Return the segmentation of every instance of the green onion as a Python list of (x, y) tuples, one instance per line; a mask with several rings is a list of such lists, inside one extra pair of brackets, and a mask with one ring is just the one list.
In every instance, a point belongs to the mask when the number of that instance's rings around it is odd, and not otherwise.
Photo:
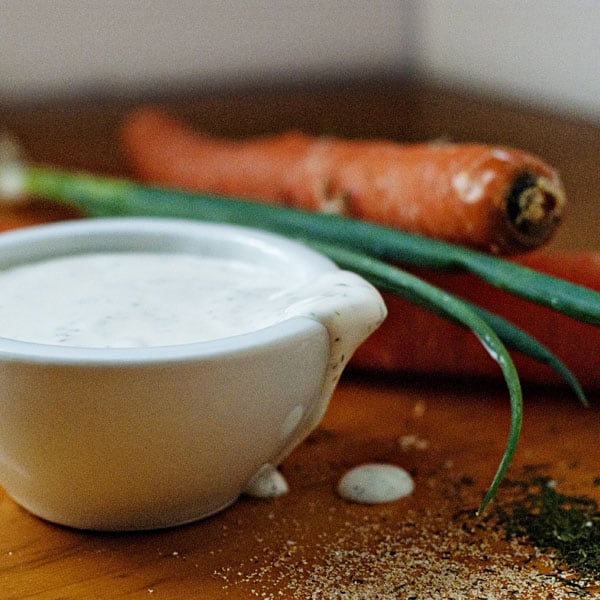
[[(200, 195), (139, 185), (129, 181), (59, 171), (51, 168), (27, 167), (12, 164), (5, 166), (5, 177), (0, 170), (0, 191), (3, 179), (13, 183), (20, 181), (18, 193), (33, 195), (68, 203), (78, 207), (91, 216), (139, 215), (189, 218), (251, 226), (276, 232), (308, 242), (315, 240), (357, 249), (373, 257), (390, 259), (392, 241), (396, 244), (392, 262), (423, 266), (436, 269), (447, 269), (457, 265), (460, 257), (464, 269), (474, 271), (465, 265), (483, 264), (496, 282), (499, 278), (504, 289), (532, 274), (535, 280), (531, 287), (525, 282), (521, 284), (531, 297), (540, 281), (544, 284), (543, 293), (538, 294), (541, 300), (548, 300), (547, 286), (558, 292), (560, 304), (569, 315), (574, 316), (569, 307), (577, 302), (582, 290), (590, 292), (584, 288), (457, 246), (351, 219), (208, 195)], [(514, 349), (554, 368), (569, 384), (579, 399), (585, 403), (583, 391), (569, 369), (546, 348), (510, 323), (478, 307), (473, 307), (497, 331), (502, 328), (504, 342)], [(599, 313), (600, 295), (591, 291), (597, 302), (587, 300)], [(383, 283), (373, 281), (367, 273), (363, 275), (374, 284), (382, 287)]]
[(495, 286), (593, 325), (600, 326), (600, 293), (470, 249), (353, 219), (210, 195), (195, 194), (137, 184), (131, 181), (11, 163), (0, 164), (0, 196), (15, 197), (33, 196), (66, 203), (78, 208), (90, 216), (148, 216), (192, 219), (213, 222), (222, 222), (263, 229), (303, 241), (321, 251), (344, 268), (357, 272), (379, 288), (402, 296), (471, 329), (501, 368), (509, 391), (511, 406), (511, 421), (506, 448), (492, 483), (481, 504), (481, 511), (492, 499), (513, 457), (520, 432), (522, 419), (522, 394), (518, 375), (505, 344), (553, 367), (564, 376), (580, 399), (585, 402), (582, 390), (572, 373), (546, 348), (523, 331), (495, 314), (459, 299), (391, 265), (404, 264), (439, 270), (469, 271)]
[(588, 403), (584, 391), (573, 373), (562, 361), (540, 342), (518, 327), (494, 313), (486, 310), (476, 305), (463, 300), (496, 332), (502, 341), (508, 348), (516, 350), (540, 363), (548, 365), (565, 380), (578, 399), (585, 407)]

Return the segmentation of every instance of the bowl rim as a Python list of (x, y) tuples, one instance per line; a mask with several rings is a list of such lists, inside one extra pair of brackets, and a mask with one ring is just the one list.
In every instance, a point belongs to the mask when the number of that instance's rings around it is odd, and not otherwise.
[[(124, 252), (137, 250), (131, 244), (141, 240), (160, 239), (168, 245), (169, 241), (180, 243), (186, 240), (209, 240), (213, 243), (245, 245), (281, 261), (307, 275), (322, 274), (340, 269), (330, 259), (300, 242), (272, 233), (244, 226), (161, 217), (109, 217), (105, 218), (80, 219), (37, 225), (4, 233), (0, 237), (0, 255), (6, 263), (7, 253), (12, 252), (13, 260), (8, 266), (21, 264), (74, 253), (93, 252), (94, 243), (101, 242), (108, 252), (114, 246)], [(104, 348), (54, 345), (0, 337), (0, 359), (43, 364), (84, 365), (143, 365), (208, 360), (237, 355), (264, 348), (317, 329), (325, 329), (323, 325), (310, 317), (292, 316), (286, 319), (250, 332), (218, 339), (176, 345), (122, 348)], [(46, 253), (38, 249), (30, 259), (14, 260), (20, 250), (30, 252), (32, 248), (40, 248), (46, 243), (51, 243)]]

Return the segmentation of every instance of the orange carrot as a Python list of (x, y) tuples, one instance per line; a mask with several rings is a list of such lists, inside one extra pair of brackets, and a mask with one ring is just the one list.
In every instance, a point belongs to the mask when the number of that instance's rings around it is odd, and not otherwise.
[[(354, 354), (352, 365), (359, 367), (394, 372), (467, 376), (497, 376), (497, 364), (482, 351), (480, 343), (471, 333), (423, 309), (397, 297), (386, 294), (385, 298), (388, 309), (388, 317), (381, 327)], [(548, 347), (571, 368), (584, 388), (600, 390), (600, 328), (587, 325), (494, 288), (471, 275), (427, 272), (423, 270), (417, 274), (438, 286), (500, 314), (531, 334)], [(534, 252), (515, 261), (523, 265), (600, 291), (600, 252), (550, 251)], [(554, 372), (529, 358), (515, 354), (515, 363), (522, 379), (540, 383), (555, 383), (559, 380)]]
[(137, 174), (144, 180), (185, 189), (286, 204), (302, 209), (333, 212), (497, 253), (513, 253), (538, 247), (549, 239), (559, 223), (565, 200), (562, 184), (556, 172), (539, 159), (520, 150), (473, 144), (423, 144), (405, 145), (381, 141), (316, 138), (297, 133), (240, 141), (215, 139), (197, 132), (157, 109), (145, 108), (133, 112), (125, 122), (122, 130), (125, 152)]

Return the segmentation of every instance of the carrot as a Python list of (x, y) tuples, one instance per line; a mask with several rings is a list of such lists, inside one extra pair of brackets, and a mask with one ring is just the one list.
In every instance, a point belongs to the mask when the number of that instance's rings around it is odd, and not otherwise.
[[(478, 340), (467, 331), (395, 295), (384, 294), (389, 315), (382, 325), (356, 352), (352, 361), (352, 366), (392, 372), (462, 376), (497, 376), (497, 368), (494, 362), (482, 352)], [(580, 322), (491, 286), (470, 274), (452, 274), (421, 269), (412, 271), (435, 285), (503, 316), (532, 335), (566, 362), (585, 389), (600, 390), (600, 329)], [(514, 261), (527, 267), (600, 291), (600, 253), (591, 251), (556, 251), (542, 250), (519, 258)], [(552, 369), (517, 353), (513, 359), (521, 379), (538, 383), (557, 383), (560, 379)]]
[(538, 158), (519, 150), (475, 144), (421, 144), (405, 145), (381, 141), (320, 138), (294, 133), (241, 141), (229, 141), (202, 135), (157, 109), (141, 108), (129, 115), (123, 126), (122, 135), (125, 152), (137, 174), (144, 180), (185, 189), (272, 202), (309, 210), (337, 213), (496, 253), (506, 254), (537, 248), (549, 239), (560, 221), (566, 197), (558, 174)]

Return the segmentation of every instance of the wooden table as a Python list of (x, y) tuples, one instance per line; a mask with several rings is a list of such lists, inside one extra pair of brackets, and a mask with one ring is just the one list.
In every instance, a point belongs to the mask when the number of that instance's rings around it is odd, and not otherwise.
[[(472, 513), (490, 481), (504, 446), (509, 414), (506, 392), (501, 382), (469, 382), (366, 375), (347, 371), (321, 427), (281, 465), (292, 491), (284, 497), (266, 501), (244, 498), (222, 514), (188, 526), (164, 531), (118, 534), (84, 532), (58, 527), (31, 516), (0, 491), (0, 599), (233, 598), (576, 598), (573, 588), (561, 580), (558, 566), (523, 540), (507, 541), (488, 513), (476, 519)], [(122, 114), (138, 102), (161, 102), (199, 126), (228, 135), (243, 135), (292, 128), (354, 136), (377, 136), (409, 141), (439, 137), (516, 145), (542, 155), (562, 172), (572, 205), (567, 219), (553, 246), (599, 249), (600, 127), (434, 86), (400, 81), (226, 90), (194, 90), (142, 98), (83, 98), (0, 108), (0, 126), (16, 134), (33, 160), (121, 175), (125, 168), (114, 140)], [(589, 409), (580, 408), (566, 389), (526, 387), (525, 426), (510, 476), (514, 480), (527, 479), (534, 471), (553, 478), (562, 492), (600, 499), (600, 488), (594, 484), (600, 474), (600, 406), (597, 392)], [(348, 468), (366, 461), (389, 461), (403, 466), (413, 474), (417, 488), (411, 497), (386, 505), (364, 506), (345, 503), (335, 492), (336, 481)], [(36, 207), (28, 209), (41, 220), (70, 216)]]

